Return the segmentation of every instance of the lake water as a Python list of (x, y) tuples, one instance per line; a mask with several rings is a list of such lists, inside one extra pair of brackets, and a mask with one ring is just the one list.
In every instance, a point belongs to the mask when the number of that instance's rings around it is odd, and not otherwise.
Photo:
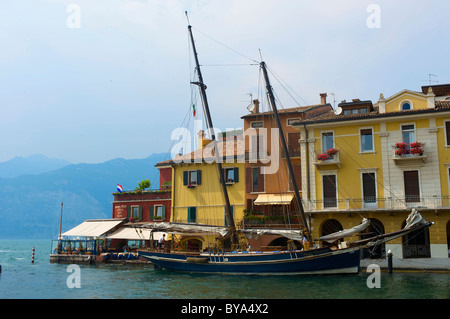
[[(358, 275), (298, 276), (230, 276), (187, 274), (156, 270), (150, 265), (124, 265), (104, 264), (95, 266), (89, 265), (79, 265), (79, 280), (80, 288), (68, 288), (68, 279), (74, 272), (68, 272), (68, 265), (49, 263), (51, 240), (0, 240), (0, 264), (2, 268), (0, 275), (0, 299), (7, 299), (141, 299), (254, 299), (399, 299), (450, 299), (450, 274), (397, 272), (390, 274), (381, 271), (380, 288), (369, 288), (367, 284), (370, 273), (362, 272)], [(35, 263), (31, 264), (32, 248), (35, 247)], [(69, 284), (77, 282), (72, 280)]]

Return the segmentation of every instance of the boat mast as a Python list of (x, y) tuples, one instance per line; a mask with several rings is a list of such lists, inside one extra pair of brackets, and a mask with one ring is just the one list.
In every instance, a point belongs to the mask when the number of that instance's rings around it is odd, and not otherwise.
[(288, 165), (289, 173), (292, 184), (294, 188), (295, 195), (299, 206), (303, 223), (307, 231), (307, 237), (309, 242), (312, 242), (311, 233), (306, 218), (301, 199), (296, 181), (289, 154), (286, 142), (279, 117), (271, 85), (270, 84), (265, 62), (263, 60), (260, 64), (263, 71), (264, 76), (266, 84), (266, 87), (274, 114), (279, 131), (282, 144), (284, 150), (286, 155), (286, 160)]
[(230, 201), (226, 187), (224, 176), (216, 140), (212, 121), (209, 109), (206, 92), (206, 85), (204, 84), (202, 75), (199, 63), (196, 49), (191, 29), (191, 25), (188, 25), (188, 29), (195, 59), (199, 82), (190, 82), (193, 84), (197, 84), (200, 88), (201, 94), (205, 109), (207, 120), (207, 126), (211, 133), (211, 138), (213, 143), (216, 161), (219, 174), (220, 178), (220, 182), (225, 201), (225, 211), (228, 227), (231, 233), (231, 238), (232, 244), (238, 244), (238, 242), (234, 220), (231, 209)]

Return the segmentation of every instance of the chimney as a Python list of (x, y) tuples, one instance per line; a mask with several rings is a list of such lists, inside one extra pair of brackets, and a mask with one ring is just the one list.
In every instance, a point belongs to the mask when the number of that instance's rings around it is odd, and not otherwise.
[(327, 93), (321, 93), (320, 96), (322, 106), (323, 105), (328, 103), (326, 101)]
[(253, 114), (258, 114), (259, 112), (259, 101), (260, 100), (256, 99), (254, 100), (253, 101), (254, 107), (252, 113)]
[(205, 136), (205, 132), (204, 130), (200, 130), (198, 134), (199, 137), (198, 142), (198, 147), (202, 149), (212, 141), (212, 140), (206, 138)]

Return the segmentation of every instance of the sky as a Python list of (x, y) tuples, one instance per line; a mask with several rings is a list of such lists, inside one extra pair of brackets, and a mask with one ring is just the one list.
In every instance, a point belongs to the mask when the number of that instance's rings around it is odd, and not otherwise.
[(251, 98), (265, 99), (258, 64), (261, 58), (267, 63), (280, 107), (285, 108), (320, 103), (320, 93), (327, 93), (330, 103), (357, 98), (377, 101), (381, 92), (386, 98), (404, 89), (419, 91), (431, 80), (441, 84), (450, 83), (450, 34), (450, 1), (302, 0), (127, 0), (28, 0), (13, 0), (0, 2), (0, 162), (37, 153), (78, 163), (97, 163), (116, 158), (144, 158), (153, 153), (170, 153), (173, 146), (172, 134), (176, 128), (185, 127), (193, 131), (192, 103), (197, 103), (197, 121), (202, 115), (197, 89), (189, 83), (195, 80), (193, 56), (188, 37), (186, 11), (192, 27), (215, 127), (221, 131), (243, 127), (241, 116), (248, 114), (247, 108)]

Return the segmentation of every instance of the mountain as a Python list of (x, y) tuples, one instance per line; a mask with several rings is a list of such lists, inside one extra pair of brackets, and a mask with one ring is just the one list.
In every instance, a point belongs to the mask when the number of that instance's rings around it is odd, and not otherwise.
[(116, 192), (116, 183), (121, 184), (125, 190), (131, 190), (135, 188), (138, 182), (144, 179), (149, 179), (152, 183), (152, 188), (159, 188), (159, 170), (153, 166), (159, 162), (166, 160), (168, 156), (164, 154), (154, 154), (144, 159), (116, 159), (98, 164), (71, 164), (55, 170), (36, 175), (23, 175), (13, 178), (0, 178), (0, 238), (55, 238), (59, 232), (61, 202), (63, 202), (63, 215), (62, 230), (65, 231), (88, 219), (112, 218), (112, 197), (111, 193)]
[(0, 178), (13, 178), (17, 177), (21, 175), (30, 174), (35, 175), (44, 173), (53, 170), (61, 168), (70, 164), (72, 164), (68, 161), (59, 159), (49, 158), (41, 154), (36, 154), (26, 157), (16, 157), (10, 160), (4, 162), (0, 162)]

